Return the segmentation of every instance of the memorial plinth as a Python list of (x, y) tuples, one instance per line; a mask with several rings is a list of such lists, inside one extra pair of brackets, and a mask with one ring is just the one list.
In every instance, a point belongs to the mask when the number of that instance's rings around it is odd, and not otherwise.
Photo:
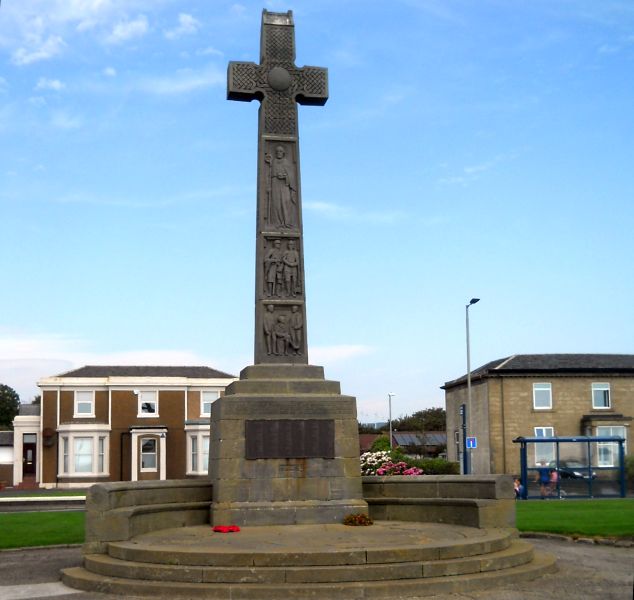
[(362, 498), (362, 484), (360, 474), (356, 403), (353, 397), (341, 395), (339, 382), (324, 380), (323, 368), (309, 365), (255, 365), (244, 369), (239, 380), (230, 385), (223, 396), (212, 405), (210, 451), (210, 473), (213, 483), (213, 502), (210, 519), (214, 524), (273, 525), (340, 522), (347, 513), (367, 512), (367, 504)]

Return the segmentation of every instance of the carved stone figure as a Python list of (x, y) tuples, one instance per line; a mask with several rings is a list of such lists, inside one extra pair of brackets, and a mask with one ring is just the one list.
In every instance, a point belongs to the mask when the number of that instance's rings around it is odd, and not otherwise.
[(299, 254), (296, 248), (295, 242), (293, 240), (289, 240), (286, 252), (284, 253), (282, 258), (283, 266), (283, 271), (286, 294), (289, 297), (294, 296), (301, 291), (298, 284), (299, 258)]
[(303, 331), (303, 319), (298, 306), (294, 305), (291, 309), (290, 324), (291, 345), (296, 355), (302, 355)]
[(290, 343), (290, 332), (288, 323), (284, 315), (279, 315), (273, 329), (274, 353), (279, 356), (287, 356)]
[(274, 352), (274, 329), (276, 320), (274, 313), (274, 305), (267, 305), (263, 317), (263, 323), (264, 333), (266, 341), (267, 353), (268, 355), (272, 355)]
[(270, 224), (289, 229), (295, 227), (296, 223), (297, 195), (297, 189), (295, 171), (295, 167), (286, 155), (286, 149), (279, 144), (275, 149), (275, 154), (272, 158), (270, 154), (265, 155), (265, 160), (269, 165), (269, 174), (270, 178), (268, 215)]
[(273, 243), (273, 247), (268, 250), (265, 256), (264, 263), (266, 294), (271, 297), (279, 295), (282, 287), (283, 273), (283, 265), (281, 245), (281, 241), (277, 238)]

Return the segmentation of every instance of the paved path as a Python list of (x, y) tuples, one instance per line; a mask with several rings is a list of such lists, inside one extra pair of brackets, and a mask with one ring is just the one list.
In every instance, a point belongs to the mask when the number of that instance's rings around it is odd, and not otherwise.
[[(537, 549), (555, 554), (559, 560), (559, 572), (534, 581), (481, 592), (428, 596), (425, 600), (551, 600), (555, 598), (559, 600), (633, 600), (634, 548), (625, 548), (595, 545), (556, 540), (531, 540)], [(63, 586), (59, 581), (59, 569), (81, 564), (81, 553), (79, 547), (7, 551), (0, 553), (0, 600), (43, 600), (47, 598), (58, 600), (112, 600), (121, 597), (104, 594), (79, 592)], [(400, 598), (395, 600), (419, 600), (416, 598)]]

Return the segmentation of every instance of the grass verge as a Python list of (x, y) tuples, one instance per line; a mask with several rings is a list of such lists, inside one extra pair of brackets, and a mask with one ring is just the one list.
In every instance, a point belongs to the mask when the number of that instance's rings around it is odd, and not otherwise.
[(55, 512), (30, 512), (4, 513), (0, 514), (0, 549), (4, 549), (24, 547), (82, 543), (84, 542), (84, 533), (85, 513), (77, 511), (59, 511)]
[(517, 501), (516, 519), (517, 527), (520, 531), (543, 532), (586, 537), (634, 537), (634, 499), (611, 499), (607, 500), (577, 500)]

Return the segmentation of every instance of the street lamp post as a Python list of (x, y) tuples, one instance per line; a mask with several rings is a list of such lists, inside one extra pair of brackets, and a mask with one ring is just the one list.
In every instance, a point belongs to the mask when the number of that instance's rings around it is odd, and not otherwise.
[(393, 393), (388, 393), (389, 409), (389, 433), (390, 449), (394, 448), (393, 447), (392, 434), (392, 398), (397, 394)]
[[(470, 356), (470, 339), (469, 316), (469, 307), (481, 300), (478, 298), (472, 298), (466, 306), (466, 338), (467, 360), (467, 427), (469, 435), (473, 433), (471, 428), (472, 424), (471, 389), (471, 379)], [(468, 465), (471, 461), (468, 462), (465, 455), (465, 474), (471, 471)], [(466, 447), (466, 439), (464, 445), (464, 451), (467, 452)], [(465, 431), (465, 438), (467, 434)]]

